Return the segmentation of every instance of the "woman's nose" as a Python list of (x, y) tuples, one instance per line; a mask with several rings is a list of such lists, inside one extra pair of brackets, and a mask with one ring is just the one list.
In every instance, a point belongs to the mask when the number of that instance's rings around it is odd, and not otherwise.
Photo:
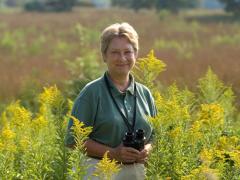
[(126, 60), (127, 60), (126, 56), (124, 52), (119, 53), (120, 56), (119, 57), (120, 59), (125, 61)]

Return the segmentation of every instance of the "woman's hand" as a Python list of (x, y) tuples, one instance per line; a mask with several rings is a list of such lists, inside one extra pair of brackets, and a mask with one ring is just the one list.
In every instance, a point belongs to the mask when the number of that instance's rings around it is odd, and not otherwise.
[(121, 144), (117, 147), (112, 149), (109, 154), (111, 158), (123, 163), (133, 163), (137, 161), (141, 156), (139, 151), (135, 149), (130, 147), (126, 147)]
[(149, 155), (151, 150), (152, 150), (152, 148), (151, 144), (147, 144), (143, 147), (145, 148), (141, 151), (140, 151), (138, 159), (137, 158), (136, 162), (145, 164), (147, 162), (148, 158)]
[(141, 151), (139, 151), (135, 149), (130, 147), (126, 147), (121, 144), (117, 147), (115, 148), (111, 148), (105, 145), (99, 143), (91, 139), (89, 139), (85, 141), (84, 145), (86, 148), (86, 149), (88, 156), (93, 157), (99, 157), (99, 158), (103, 157), (104, 153), (107, 151), (109, 151), (109, 157), (123, 163), (132, 163), (136, 162), (141, 163), (145, 163), (147, 160), (148, 155), (152, 148), (151, 144), (147, 144), (145, 145), (143, 150)]

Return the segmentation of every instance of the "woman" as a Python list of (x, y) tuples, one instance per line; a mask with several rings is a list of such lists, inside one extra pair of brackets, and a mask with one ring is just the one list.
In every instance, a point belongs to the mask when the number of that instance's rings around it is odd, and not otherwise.
[[(155, 116), (156, 112), (154, 102), (151, 94), (148, 88), (139, 83), (135, 82), (134, 78), (130, 73), (135, 64), (138, 53), (138, 33), (127, 23), (123, 23), (119, 24), (113, 24), (109, 26), (102, 32), (101, 39), (101, 51), (103, 59), (107, 66), (107, 70), (103, 76), (87, 84), (80, 93), (76, 100), (71, 114), (81, 121), (87, 126), (92, 126), (93, 130), (85, 144), (87, 155), (92, 158), (92, 162), (97, 163), (103, 156), (106, 151), (109, 151), (109, 157), (122, 163), (121, 172), (113, 179), (144, 179), (144, 165), (151, 149), (151, 144), (152, 128), (147, 120), (146, 116)], [(124, 146), (122, 142), (126, 132), (134, 132), (138, 129), (143, 129), (146, 137), (145, 144), (142, 150), (138, 150), (134, 148)], [(70, 145), (74, 144), (73, 138), (69, 136), (67, 139), (67, 144)], [(72, 120), (70, 120), (68, 128), (70, 129), (72, 125)]]

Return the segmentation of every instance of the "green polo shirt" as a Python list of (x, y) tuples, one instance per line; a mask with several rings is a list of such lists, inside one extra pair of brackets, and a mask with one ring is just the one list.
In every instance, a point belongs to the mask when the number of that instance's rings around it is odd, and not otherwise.
[[(91, 126), (94, 128), (88, 137), (98, 142), (106, 145), (111, 147), (115, 147), (121, 144), (124, 135), (128, 130), (127, 126), (124, 121), (112, 99), (107, 88), (104, 78), (103, 76), (87, 84), (82, 90), (75, 101), (72, 112), (72, 115), (81, 121), (87, 126)], [(149, 141), (152, 134), (152, 128), (150, 124), (147, 119), (147, 116), (156, 116), (156, 111), (154, 101), (152, 96), (148, 88), (141, 84), (136, 82), (136, 91), (137, 96), (136, 111), (136, 120), (134, 129), (143, 129), (145, 132), (146, 141)], [(118, 105), (122, 112), (132, 125), (133, 120), (134, 108), (134, 79), (132, 75), (130, 76), (131, 82), (125, 93), (120, 92), (115, 86), (112, 82), (108, 76), (107, 72), (107, 79), (110, 85), (110, 89)], [(70, 128), (73, 126), (73, 122), (70, 118), (68, 126), (68, 132), (66, 138), (66, 144), (74, 144), (74, 138), (72, 137)]]

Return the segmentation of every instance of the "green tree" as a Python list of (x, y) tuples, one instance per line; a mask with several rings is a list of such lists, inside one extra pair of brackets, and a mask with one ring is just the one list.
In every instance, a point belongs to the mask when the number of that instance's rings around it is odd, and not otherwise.
[(115, 6), (119, 6), (124, 7), (131, 8), (137, 11), (138, 10), (142, 8), (155, 8), (158, 10), (168, 10), (172, 12), (178, 12), (180, 9), (185, 8), (191, 8), (197, 6), (199, 0), (170, 0), (172, 1), (166, 0), (112, 0), (112, 5)]
[(199, 1), (197, 0), (169, 0), (171, 1), (167, 0), (155, 0), (155, 5), (157, 10), (168, 10), (174, 13), (178, 13), (180, 9), (189, 8), (191, 8), (196, 7)]
[(150, 8), (154, 6), (154, 4), (155, 0), (131, 0), (130, 8), (135, 9), (133, 10), (137, 11), (142, 8)]
[(137, 11), (142, 8), (150, 8), (154, 6), (155, 4), (155, 0), (112, 0), (112, 4), (113, 6), (117, 6), (129, 8), (134, 9), (136, 11)]
[(218, 0), (221, 2), (225, 5), (225, 10), (228, 12), (232, 12), (234, 15), (239, 16), (240, 16), (240, 0)]
[(33, 0), (25, 4), (25, 10), (32, 11), (71, 11), (73, 7), (76, 4), (77, 0), (46, 0), (45, 2), (38, 0)]
[(129, 8), (131, 4), (132, 0), (112, 0), (111, 2), (113, 6), (127, 7)]
[(0, 1), (0, 8), (3, 6), (3, 2), (5, 1), (1, 0)]

